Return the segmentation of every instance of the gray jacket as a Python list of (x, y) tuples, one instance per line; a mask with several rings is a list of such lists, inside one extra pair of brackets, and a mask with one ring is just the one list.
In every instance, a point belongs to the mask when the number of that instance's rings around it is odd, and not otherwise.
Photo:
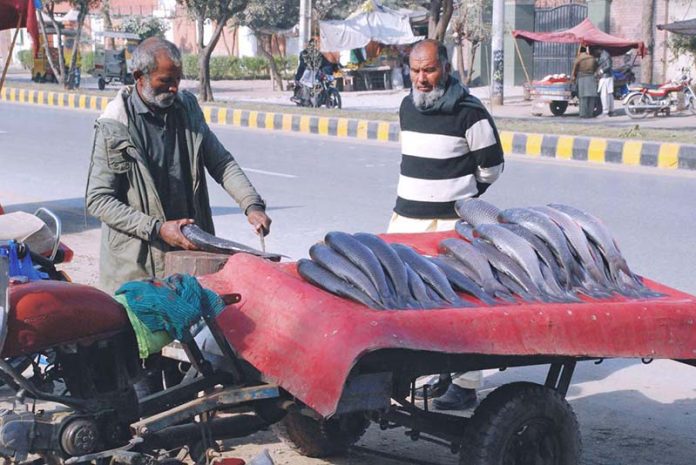
[[(139, 139), (128, 113), (126, 101), (134, 89), (131, 85), (121, 89), (115, 99), (111, 101), (96, 122), (90, 169), (86, 193), (86, 206), (88, 213), (102, 221), (102, 233), (100, 255), (100, 285), (106, 292), (112, 292), (127, 281), (152, 277), (164, 277), (164, 254), (171, 248), (156, 237), (156, 223), (166, 221), (158, 192), (147, 166), (147, 156), (140, 146)], [(206, 181), (205, 170), (231, 195), (245, 213), (251, 205), (266, 206), (231, 154), (227, 151), (208, 127), (196, 98), (189, 92), (179, 91), (174, 110), (186, 115), (179, 120), (185, 122), (185, 138), (189, 155), (193, 190), (194, 221), (203, 229), (215, 234)]]

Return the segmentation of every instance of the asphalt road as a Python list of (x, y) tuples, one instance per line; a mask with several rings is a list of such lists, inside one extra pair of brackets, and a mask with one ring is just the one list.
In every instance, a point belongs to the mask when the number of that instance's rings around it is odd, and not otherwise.
[[(384, 232), (394, 200), (399, 164), (399, 145), (363, 143), (347, 140), (215, 127), (217, 135), (235, 155), (270, 206), (273, 225), (266, 248), (297, 258), (306, 256), (309, 246), (330, 230)], [(687, 292), (696, 293), (696, 256), (695, 173), (672, 172), (642, 168), (592, 166), (586, 163), (528, 159), (511, 155), (502, 177), (485, 196), (500, 207), (527, 206), (559, 201), (580, 207), (603, 219), (608, 224), (629, 263), (636, 272)], [(598, 366), (581, 364), (568, 396), (579, 418), (585, 447), (585, 464), (649, 464), (692, 465), (696, 450), (696, 409), (696, 370), (674, 362), (660, 361), (646, 367), (634, 360), (613, 360)], [(0, 103), (0, 203), (9, 211), (51, 207), (63, 217), (66, 240), (78, 253), (70, 272), (78, 282), (95, 283), (99, 224), (83, 215), (83, 201), (92, 144), (92, 124), (97, 114)], [(398, 464), (406, 461), (375, 458), (357, 452), (348, 457), (329, 462), (302, 458), (278, 444), (270, 432), (237, 441), (237, 454), (248, 457), (267, 446), (279, 464)], [(436, 463), (453, 464), (457, 461), (444, 448), (404, 439), (401, 431), (382, 433), (373, 428), (359, 445)], [(258, 243), (239, 210), (221, 189), (216, 187), (210, 192), (218, 235), (254, 246)], [(521, 378), (543, 382), (543, 373), (535, 368), (486, 373), (486, 389)]]

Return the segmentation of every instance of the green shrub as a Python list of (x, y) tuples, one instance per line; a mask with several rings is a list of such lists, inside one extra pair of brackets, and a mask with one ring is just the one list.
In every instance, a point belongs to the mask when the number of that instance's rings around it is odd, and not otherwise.
[(94, 52), (90, 51), (88, 52), (82, 52), (80, 56), (81, 56), (81, 66), (80, 66), (82, 74), (87, 74), (91, 73), (94, 69)]
[[(210, 76), (211, 80), (223, 80), (270, 79), (270, 74), (268, 62), (264, 57), (244, 57), (240, 58), (228, 56), (212, 56), (210, 62)], [(276, 57), (275, 59), (281, 73), (285, 79), (290, 79), (294, 75), (298, 62), (297, 56), (285, 57)], [(182, 57), (183, 74), (186, 79), (198, 79), (198, 56), (194, 54), (187, 54)]]
[(29, 49), (27, 50), (22, 50), (18, 52), (18, 58), (22, 66), (25, 70), (29, 70), (33, 69), (34, 56), (33, 55), (33, 49)]

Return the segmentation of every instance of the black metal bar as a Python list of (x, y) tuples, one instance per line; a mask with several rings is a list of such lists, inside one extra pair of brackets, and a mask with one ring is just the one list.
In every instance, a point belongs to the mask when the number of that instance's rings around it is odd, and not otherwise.
[(549, 388), (556, 389), (560, 373), (561, 373), (562, 364), (558, 363), (554, 363), (550, 365), (548, 374), (547, 375), (545, 383), (545, 386)]
[(193, 367), (204, 376), (208, 376), (212, 375), (213, 371), (211, 364), (206, 360), (196, 342), (193, 338), (186, 342), (182, 342), (182, 346)]
[(195, 398), (198, 393), (207, 389), (223, 383), (230, 376), (225, 373), (216, 373), (207, 377), (200, 377), (189, 381), (185, 381), (180, 384), (175, 386), (143, 398), (139, 403), (140, 417), (147, 417), (159, 412)]
[(229, 344), (216, 320), (215, 316), (208, 310), (204, 310), (203, 317), (214, 339), (224, 356), (229, 359), (231, 364), (230, 369), (237, 383), (243, 383), (244, 379), (243, 372), (239, 364), (239, 361), (237, 355)]
[(434, 412), (412, 411), (408, 412), (402, 411), (393, 408), (382, 415), (385, 420), (447, 441), (453, 443), (458, 443), (462, 442), (464, 429), (468, 421), (468, 418)]
[(574, 359), (569, 359), (563, 366), (563, 370), (558, 384), (557, 391), (561, 393), (565, 397), (569, 388), (575, 368), (577, 363)]

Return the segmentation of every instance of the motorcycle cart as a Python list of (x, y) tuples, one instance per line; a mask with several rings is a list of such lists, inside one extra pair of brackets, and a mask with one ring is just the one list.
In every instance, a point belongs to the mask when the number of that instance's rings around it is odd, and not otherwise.
[[(46, 462), (71, 463), (111, 461), (136, 465), (172, 461), (172, 455), (187, 448), (198, 463), (204, 463), (213, 440), (246, 435), (275, 423), (276, 432), (304, 455), (319, 457), (341, 453), (360, 438), (372, 420), (383, 429), (404, 428), (413, 440), (424, 439), (448, 447), (465, 464), (578, 464), (581, 446), (575, 414), (564, 398), (578, 361), (611, 357), (664, 358), (695, 365), (696, 339), (692, 324), (696, 316), (696, 298), (645, 279), (645, 283), (664, 297), (636, 300), (620, 297), (599, 301), (588, 298), (573, 304), (528, 303), (429, 310), (373, 310), (335, 296), (308, 284), (298, 275), (294, 263), (274, 263), (246, 254), (232, 255), (220, 271), (198, 278), (202, 285), (222, 295), (228, 305), (217, 318), (204, 316), (211, 336), (206, 342), (194, 339), (180, 344), (183, 359), (193, 367), (181, 383), (138, 401), (131, 387), (139, 372), (132, 331), (122, 309), (110, 297), (91, 287), (51, 281), (8, 283), (6, 271), (1, 273), (2, 356), (10, 357), (20, 353), (43, 353), (49, 360), (48, 368), (35, 367), (34, 375), (27, 378), (0, 360), (0, 377), (15, 390), (17, 402), (50, 401), (60, 405), (54, 409), (3, 412), (0, 416), (0, 455), (23, 459), (29, 453), (38, 453)], [(470, 419), (429, 410), (428, 394), (422, 403), (414, 400), (414, 380), (421, 375), (548, 364), (548, 375), (539, 383), (513, 383), (498, 388), (481, 403)], [(387, 241), (408, 244), (425, 254), (436, 254), (439, 242), (453, 233), (383, 235)], [(66, 391), (58, 394), (46, 386), (61, 381)]]
[[(589, 19), (585, 19), (579, 24), (569, 29), (551, 32), (540, 32), (521, 30), (511, 31), (514, 39), (522, 38), (530, 45), (536, 42), (562, 44), (577, 44), (578, 46), (603, 48), (608, 51), (611, 56), (620, 56), (632, 49), (637, 49), (637, 55), (644, 56), (646, 51), (645, 44), (640, 41), (631, 41), (618, 37), (612, 36), (598, 29)], [(566, 73), (566, 78), (556, 80), (549, 76), (540, 81), (531, 82), (534, 103), (532, 109), (532, 115), (541, 115), (540, 110), (548, 105), (554, 116), (559, 116), (564, 114), (569, 104), (578, 104), (571, 90), (571, 84), (568, 78), (572, 69), (573, 58), (569, 57), (566, 63), (560, 61), (561, 68), (555, 71)]]
[[(305, 455), (316, 457), (337, 454), (359, 439), (371, 420), (384, 429), (404, 427), (411, 438), (436, 442), (459, 454), (461, 464), (544, 463), (579, 463), (580, 445), (577, 420), (564, 398), (578, 361), (615, 357), (638, 358), (668, 358), (694, 365), (696, 337), (692, 327), (696, 311), (696, 298), (647, 280), (648, 287), (665, 295), (652, 300), (633, 300), (622, 297), (599, 301), (588, 298), (577, 304), (532, 304), (456, 309), (375, 311), (334, 296), (306, 283), (297, 274), (294, 263), (274, 264), (248, 255), (235, 255), (220, 272), (199, 278), (204, 285), (221, 293), (236, 292), (242, 297), (239, 303), (226, 309), (216, 320), (237, 356), (254, 366), (266, 381), (276, 384), (290, 401), (286, 415), (275, 428), (281, 437)], [(513, 383), (498, 388), (482, 402), (470, 419), (430, 410), (427, 398), (422, 404), (414, 400), (414, 380), (422, 375), (547, 364), (549, 374), (537, 384)], [(421, 253), (435, 255), (440, 241), (456, 233), (382, 235), (385, 240), (411, 245)]]
[[(141, 40), (139, 34), (115, 31), (106, 31), (95, 34), (94, 51), (94, 69), (91, 74), (98, 79), (98, 89), (102, 90), (113, 81), (118, 81), (125, 85), (134, 83), (132, 72), (131, 54)], [(108, 41), (113, 41), (114, 48), (107, 48)]]

